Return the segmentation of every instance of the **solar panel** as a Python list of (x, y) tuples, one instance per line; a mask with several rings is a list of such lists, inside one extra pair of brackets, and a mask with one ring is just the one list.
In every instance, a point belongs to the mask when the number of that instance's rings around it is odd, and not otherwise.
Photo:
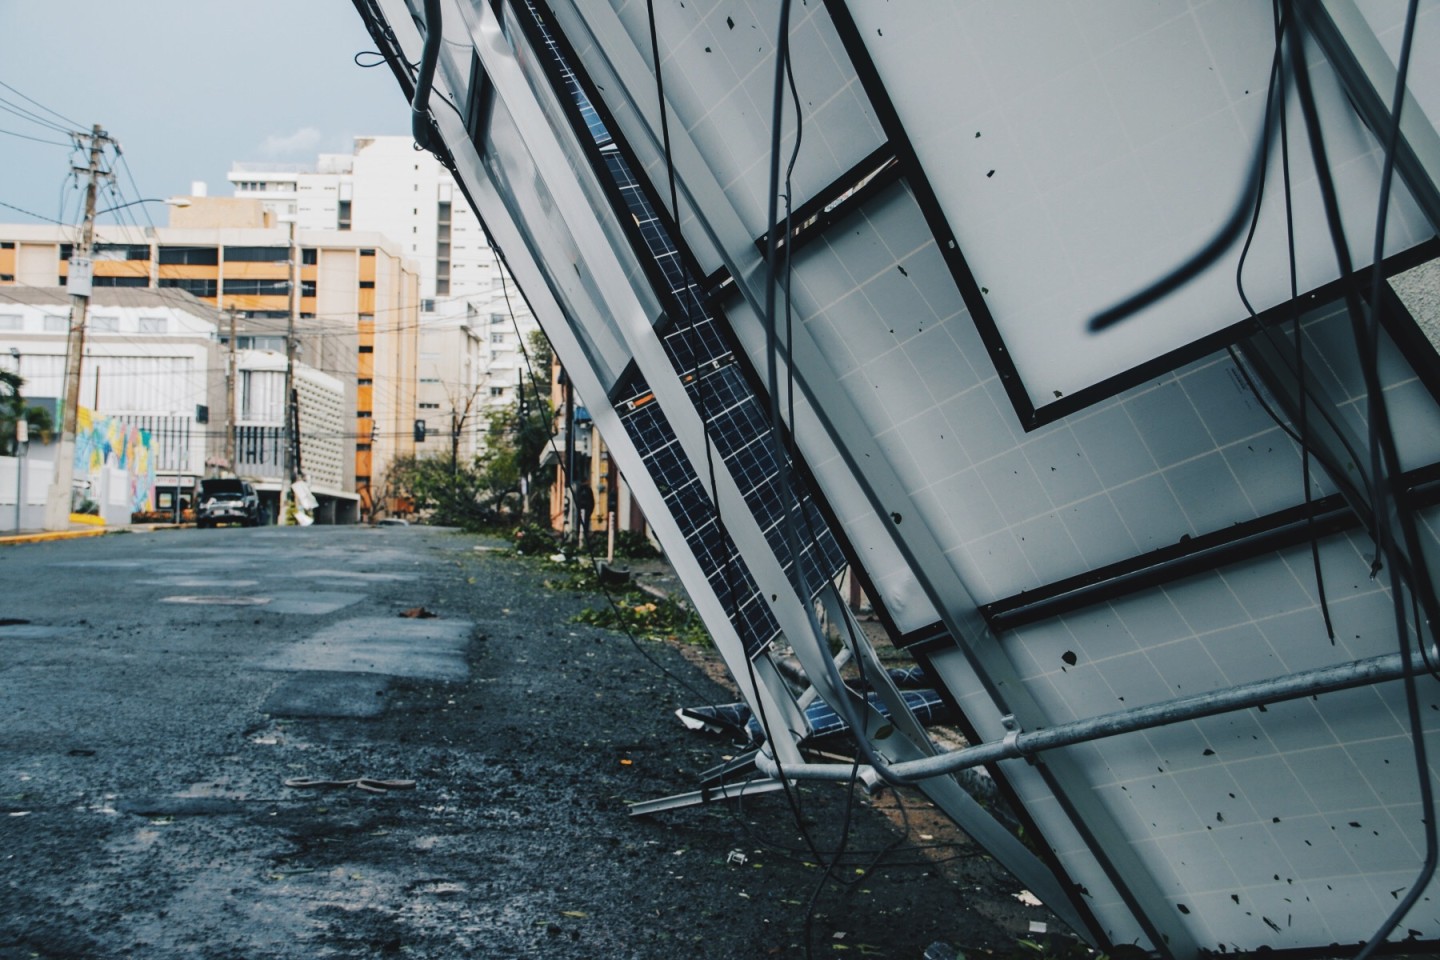
[[(796, 208), (827, 211), (792, 236), (794, 341), (776, 362), (794, 391), (793, 455), (780, 453), (756, 374), (768, 365), (767, 272), (756, 243), (777, 228), (766, 220), (777, 11), (768, 5), (664, 4), (655, 9), (670, 142), (666, 149), (645, 7), (563, 2), (544, 12), (539, 44), (522, 8), (504, 5), (506, 42), (497, 41), (487, 6), (445, 5), (468, 25), (475, 56), (502, 74), (518, 62), (525, 83), (497, 75), (493, 130), (481, 131), (485, 174), (529, 245), (516, 253), (557, 304), (612, 307), (567, 317), (577, 346), (565, 359), (606, 387), (647, 503), (679, 532), (690, 587), (714, 599), (706, 619), (735, 632), (750, 659), (781, 633), (753, 570), (814, 590), (852, 560), (890, 631), (941, 680), (969, 738), (998, 752), (990, 767), (1018, 801), (1028, 838), (1048, 849), (1045, 865), (987, 828), (937, 780), (926, 786), (1008, 866), (1036, 880), (1078, 933), (1103, 949), (1133, 942), (1173, 958), (1224, 950), (1313, 949), (1369, 938), (1413, 884), (1428, 885), (1390, 939), (1440, 940), (1432, 880), (1420, 872), (1426, 832), (1402, 684), (1357, 672), (1399, 650), (1394, 599), (1411, 634), (1434, 615), (1427, 562), (1440, 555), (1440, 359), (1415, 322), (1434, 312), (1425, 271), (1395, 276), (1373, 365), (1357, 343), (1345, 283), (1368, 288), (1368, 276), (1340, 277), (1319, 185), (1333, 174), (1346, 242), (1358, 265), (1369, 261), (1389, 99), (1372, 82), (1400, 61), (1399, 21), (1391, 5), (1306, 4), (1300, 12), (1329, 163), (1310, 160), (1294, 59), (1282, 59), (1299, 297), (1291, 296), (1279, 160), (1271, 153), (1254, 238), (1238, 285), (1239, 244), (1101, 336), (1086, 322), (1184, 262), (1240, 204), (1262, 129), (1275, 46), (1270, 6), (1071, 4), (1062, 8), (943, 3), (802, 5), (789, 26), (800, 121), (788, 105), (777, 143), (782, 158), (800, 143), (790, 188)], [(1401, 169), (1383, 251), (1388, 274), (1434, 259), (1436, 79), (1436, 12), (1421, 15)], [(1395, 426), (1394, 509), (1372, 510), (1380, 483), (1370, 462), (1372, 374)], [(1313, 681), (1317, 671), (1351, 671), (1341, 689), (1189, 713), (1191, 700)], [(1035, 763), (1004, 747), (1035, 731), (1103, 726), (1114, 714), (1137, 720), (1123, 732), (1051, 748)], [(721, 493), (743, 504), (745, 536), (722, 531), (702, 450), (723, 467)], [(1421, 678), (1422, 737), (1433, 750), (1440, 706), (1433, 679)], [(409, 58), (418, 34), (391, 23)], [(889, 759), (929, 746), (906, 735)], [(674, 170), (680, 212), (664, 211)]]

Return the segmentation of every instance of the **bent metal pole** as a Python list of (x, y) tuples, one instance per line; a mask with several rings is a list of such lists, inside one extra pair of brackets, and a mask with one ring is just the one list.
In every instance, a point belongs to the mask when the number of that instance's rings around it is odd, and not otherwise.
[[(931, 756), (892, 764), (888, 770), (908, 780), (937, 776), (988, 763), (1032, 756), (1044, 751), (1151, 728), (1319, 694), (1400, 679), (1406, 674), (1405, 657), (1396, 653), (1311, 670), (1071, 722), (1027, 732), (1013, 730), (1003, 738)], [(786, 764), (782, 775), (789, 780), (849, 780), (855, 773), (852, 764)], [(756, 754), (755, 765), (769, 777), (780, 777), (782, 770), (763, 749)], [(1411, 673), (1423, 673), (1423, 665), (1412, 666)]]

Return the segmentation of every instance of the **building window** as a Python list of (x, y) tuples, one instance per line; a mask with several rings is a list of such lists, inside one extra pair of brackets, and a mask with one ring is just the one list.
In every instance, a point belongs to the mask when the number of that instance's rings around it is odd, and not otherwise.
[(228, 262), (272, 262), (281, 263), (288, 262), (290, 258), (290, 251), (288, 247), (282, 246), (226, 246), (224, 252), (224, 259)]
[(451, 288), (451, 236), (452, 204), (446, 199), (437, 203), (437, 229), (436, 292), (437, 296), (449, 296)]
[(226, 279), (223, 284), (223, 290), (226, 295), (288, 295), (290, 291), (290, 283), (286, 280), (260, 279)]
[(301, 253), (301, 259), (302, 265), (316, 265), (318, 262), (318, 251), (314, 248), (304, 248)]
[(368, 354), (373, 353), (374, 349), (373, 345), (360, 345), (358, 348), (358, 352), (362, 354)]
[(420, 409), (431, 409), (438, 410), (440, 406), (439, 403), (430, 403), (422, 402), (418, 404)]
[(218, 285), (216, 279), (182, 278), (162, 278), (158, 280), (160, 288), (177, 288), (188, 292), (197, 297), (212, 298), (216, 297)]
[(168, 333), (168, 319), (163, 317), (140, 317), (138, 323), (138, 330), (141, 333), (152, 334), (163, 334)]
[(23, 318), (18, 314), (0, 314), (0, 330), (9, 331), (18, 331), (23, 329)]
[(500, 324), (506, 322), (508, 318), (505, 314), (499, 313), (490, 313), (490, 324)]
[(366, 248), (359, 251), (359, 255), (362, 257), (373, 257), (376, 255), (376, 251), (372, 248)]
[(118, 318), (111, 316), (92, 316), (88, 320), (88, 325), (91, 331), (97, 333), (110, 333), (117, 332), (118, 328)]
[(277, 353), (285, 351), (285, 338), (281, 336), (237, 336), (237, 349), (248, 349), (272, 351)]
[(94, 276), (92, 285), (97, 288), (104, 287), (116, 288), (121, 287), (149, 287), (148, 277), (119, 276)]
[(488, 394), (492, 397), (503, 397), (505, 393), (505, 387), (491, 387)]
[(352, 200), (338, 200), (337, 223), (337, 230), (343, 231), (347, 231), (351, 230), (352, 220)]
[(375, 281), (359, 281), (359, 289), (375, 289)]
[[(162, 265), (173, 264), (196, 265), (218, 265), (219, 250), (215, 247), (177, 246), (160, 247), (158, 255), (158, 263)], [(163, 278), (160, 284), (165, 285)]]
[(62, 315), (46, 315), (43, 319), (43, 327), (44, 331), (49, 333), (64, 332), (68, 332), (69, 326), (69, 321), (67, 317)]
[(504, 344), (506, 341), (506, 335), (502, 332), (492, 332), (490, 335), (490, 342), (493, 344)]
[(372, 450), (372, 444), (368, 443), (357, 443), (356, 448), (357, 452), (368, 452)]
[(372, 415), (372, 411), (368, 410), (359, 410), (355, 413), (357, 418), (370, 418)]
[(92, 259), (96, 261), (148, 261), (150, 257), (150, 248), (146, 245), (141, 245), (106, 243), (96, 243), (92, 250)]
[(360, 378), (356, 381), (358, 386), (373, 386), (373, 379), (369, 378)]
[(240, 418), (246, 421), (266, 423), (278, 423), (283, 420), (284, 370), (241, 370), (240, 375)]
[(311, 280), (301, 280), (301, 293), (302, 297), (312, 297), (316, 296), (316, 287), (317, 281)]
[(423, 298), (421, 302), (421, 308), (422, 312), (434, 312), (436, 301), (432, 298)]

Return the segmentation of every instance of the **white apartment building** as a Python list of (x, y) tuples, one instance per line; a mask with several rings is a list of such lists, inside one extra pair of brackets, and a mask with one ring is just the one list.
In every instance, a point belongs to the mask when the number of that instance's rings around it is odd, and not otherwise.
[(294, 217), (300, 229), (372, 232), (386, 236), (403, 256), (419, 264), (421, 308), (418, 381), (413, 419), (424, 424), (424, 440), (416, 443), (417, 454), (448, 455), (454, 446), (463, 458), (475, 454), (483, 443), (486, 408), (512, 404), (525, 372), (524, 349), (537, 325), (488, 243), (485, 232), (447, 171), (430, 153), (415, 150), (410, 137), (358, 137), (352, 154), (320, 154), (313, 166), (235, 163), (227, 177), (237, 197), (258, 200), (277, 216)]
[[(345, 490), (348, 444), (346, 382), (299, 362), (294, 367), (300, 472), (321, 503), (321, 523), (352, 523), (357, 519), (358, 499)], [(286, 358), (283, 353), (265, 350), (239, 350), (236, 355), (235, 404), (235, 469), (240, 475), (253, 480), (268, 508), (278, 499), (283, 470)]]
[[(223, 366), (216, 337), (221, 314), (185, 291), (96, 287), (90, 301), (80, 384), (80, 404), (100, 417), (110, 417), (148, 432), (157, 470), (201, 475), (207, 458), (223, 446), (224, 403)], [(71, 298), (65, 288), (16, 286), (0, 286), (0, 366), (24, 377), (23, 393), (32, 403), (57, 404), (63, 397)]]

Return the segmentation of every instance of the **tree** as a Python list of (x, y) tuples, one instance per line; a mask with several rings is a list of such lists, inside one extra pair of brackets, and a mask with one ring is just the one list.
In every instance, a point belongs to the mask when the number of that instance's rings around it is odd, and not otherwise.
[(449, 455), (423, 457), (409, 456), (397, 457), (388, 465), (385, 483), (387, 496), (409, 498), (428, 523), (477, 531), (493, 519), (484, 479), (474, 463), (453, 463)]
[(48, 441), (48, 435), (53, 428), (53, 421), (50, 411), (41, 406), (27, 406), (21, 392), (24, 381), (16, 372), (0, 371), (0, 448), (13, 457), (17, 452), (16, 425), (19, 420), (26, 420), (32, 434), (39, 433)]
[[(469, 461), (456, 457), (452, 451), (429, 457), (398, 457), (390, 462), (383, 482), (386, 496), (409, 498), (428, 523), (474, 530), (503, 521), (514, 522), (527, 512), (545, 515), (554, 468), (540, 468), (540, 457), (552, 442), (553, 414), (545, 391), (552, 354), (542, 334), (532, 335), (526, 354), (532, 368), (527, 382), (521, 384), (514, 400), (506, 406), (473, 414), (484, 417), (486, 427), (484, 452)], [(472, 416), (473, 405), (464, 403), (464, 417)], [(456, 417), (460, 417), (460, 404), (455, 405)], [(528, 498), (522, 498), (522, 490), (529, 490)]]
[[(519, 385), (517, 395), (510, 405), (490, 411), (486, 419), (485, 449), (479, 460), (497, 509), (507, 512), (532, 513), (544, 516), (548, 509), (549, 489), (554, 479), (554, 467), (540, 467), (540, 459), (545, 450), (553, 441), (554, 417), (548, 394), (549, 377), (554, 355), (542, 331), (531, 333), (526, 354), (528, 365), (527, 377)], [(528, 503), (522, 502), (522, 490), (528, 490)]]

